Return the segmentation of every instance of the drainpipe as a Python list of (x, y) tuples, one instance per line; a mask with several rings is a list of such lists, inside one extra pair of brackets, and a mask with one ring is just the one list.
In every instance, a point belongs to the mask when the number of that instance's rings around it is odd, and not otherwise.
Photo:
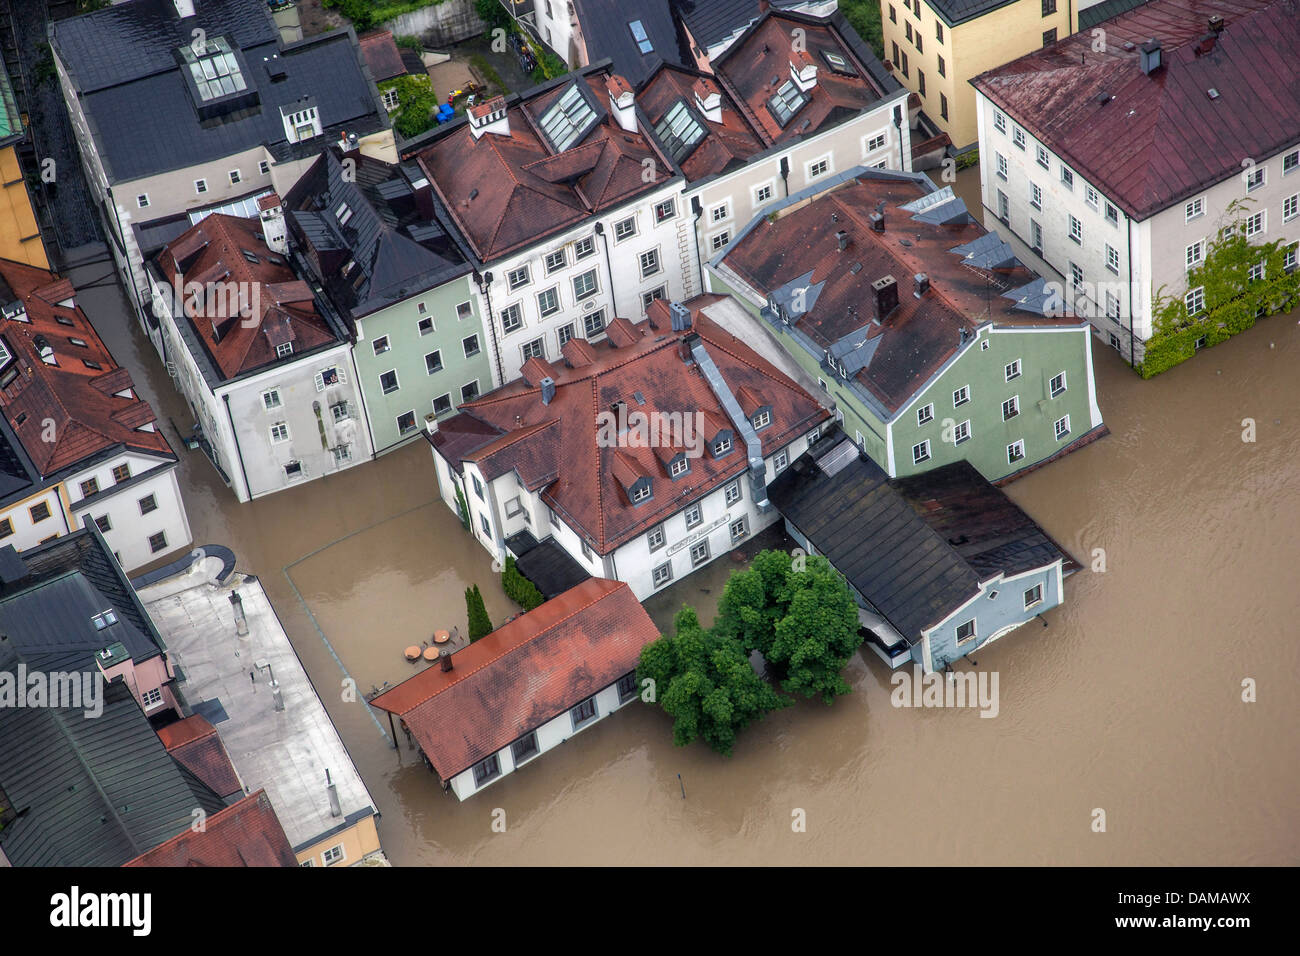
[(248, 497), (248, 500), (252, 500), (251, 486), (248, 479), (241, 450), (239, 444), (229, 401), (229, 394), (227, 393), (222, 396), (227, 413), (228, 418), (232, 431), (232, 436), (235, 446), (238, 461)]
[(699, 222), (703, 214), (703, 208), (699, 196), (691, 196), (691, 207), (693, 214), (693, 222), (692, 227), (696, 240), (696, 250), (697, 268), (700, 277), (701, 293), (704, 292), (705, 277), (702, 264), (700, 231), (699, 230)]
[(905, 162), (903, 137), (901, 132), (902, 126), (903, 105), (895, 105), (893, 112), (893, 116), (900, 156), (898, 169), (902, 170), (906, 169)]
[(784, 198), (789, 198), (789, 192), (788, 180), (790, 169), (789, 160), (788, 155), (781, 157), (779, 169), (781, 177), (783, 182)]
[(1132, 224), (1130, 217), (1125, 214), (1129, 283), (1128, 298), (1130, 330), (1130, 367), (1135, 369), (1135, 314), (1133, 304), (1133, 295), (1134, 281), (1132, 269), (1132, 238), (1131, 234)]
[(618, 309), (614, 286), (608, 238), (604, 231), (604, 222), (598, 221), (595, 225), (595, 232), (601, 238), (607, 272), (609, 280), (609, 294), (613, 315), (609, 316), (611, 320), (618, 315)]
[(487, 320), (486, 325), (491, 343), (492, 353), (495, 360), (498, 383), (502, 385), (506, 384), (504, 377), (498, 343), (495, 334), (495, 322), (490, 295), (490, 287), (492, 280), (492, 272), (480, 273), (476, 270), (473, 275), (481, 295), (485, 298), (487, 305)]

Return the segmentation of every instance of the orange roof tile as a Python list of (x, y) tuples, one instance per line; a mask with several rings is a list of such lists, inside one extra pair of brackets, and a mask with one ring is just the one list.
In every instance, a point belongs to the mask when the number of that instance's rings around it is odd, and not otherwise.
[(298, 865), (296, 856), (264, 790), (259, 791), (207, 818), (201, 833), (189, 829), (123, 865), (130, 867), (294, 867)]

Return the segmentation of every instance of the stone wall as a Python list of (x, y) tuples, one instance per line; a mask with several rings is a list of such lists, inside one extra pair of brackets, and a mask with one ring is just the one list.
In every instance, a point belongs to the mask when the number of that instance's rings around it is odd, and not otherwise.
[(454, 43), (483, 33), (486, 28), (484, 22), (476, 15), (473, 0), (445, 0), (439, 3), (405, 14), (384, 22), (381, 27), (392, 31), (396, 35), (418, 35), (427, 46), (436, 48)]

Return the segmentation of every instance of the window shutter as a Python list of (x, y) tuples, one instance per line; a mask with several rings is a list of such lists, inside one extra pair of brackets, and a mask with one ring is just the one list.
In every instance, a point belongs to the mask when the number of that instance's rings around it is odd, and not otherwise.
[(316, 390), (319, 392), (324, 390), (325, 386), (322, 372), (317, 372), (315, 375), (315, 382)]
[(344, 369), (341, 365), (335, 368), (338, 384), (347, 384), (347, 379), (346, 374)]

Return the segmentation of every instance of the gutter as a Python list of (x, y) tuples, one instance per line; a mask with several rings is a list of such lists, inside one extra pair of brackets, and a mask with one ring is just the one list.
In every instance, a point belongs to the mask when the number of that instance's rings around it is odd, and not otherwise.
[(228, 418), (232, 431), (232, 437), (240, 466), (240, 471), (244, 482), (246, 493), (250, 502), (253, 498), (251, 488), (246, 471), (242, 454), (238, 441), (237, 434), (229, 402), (229, 393), (224, 393), (222, 397), (227, 413)]

